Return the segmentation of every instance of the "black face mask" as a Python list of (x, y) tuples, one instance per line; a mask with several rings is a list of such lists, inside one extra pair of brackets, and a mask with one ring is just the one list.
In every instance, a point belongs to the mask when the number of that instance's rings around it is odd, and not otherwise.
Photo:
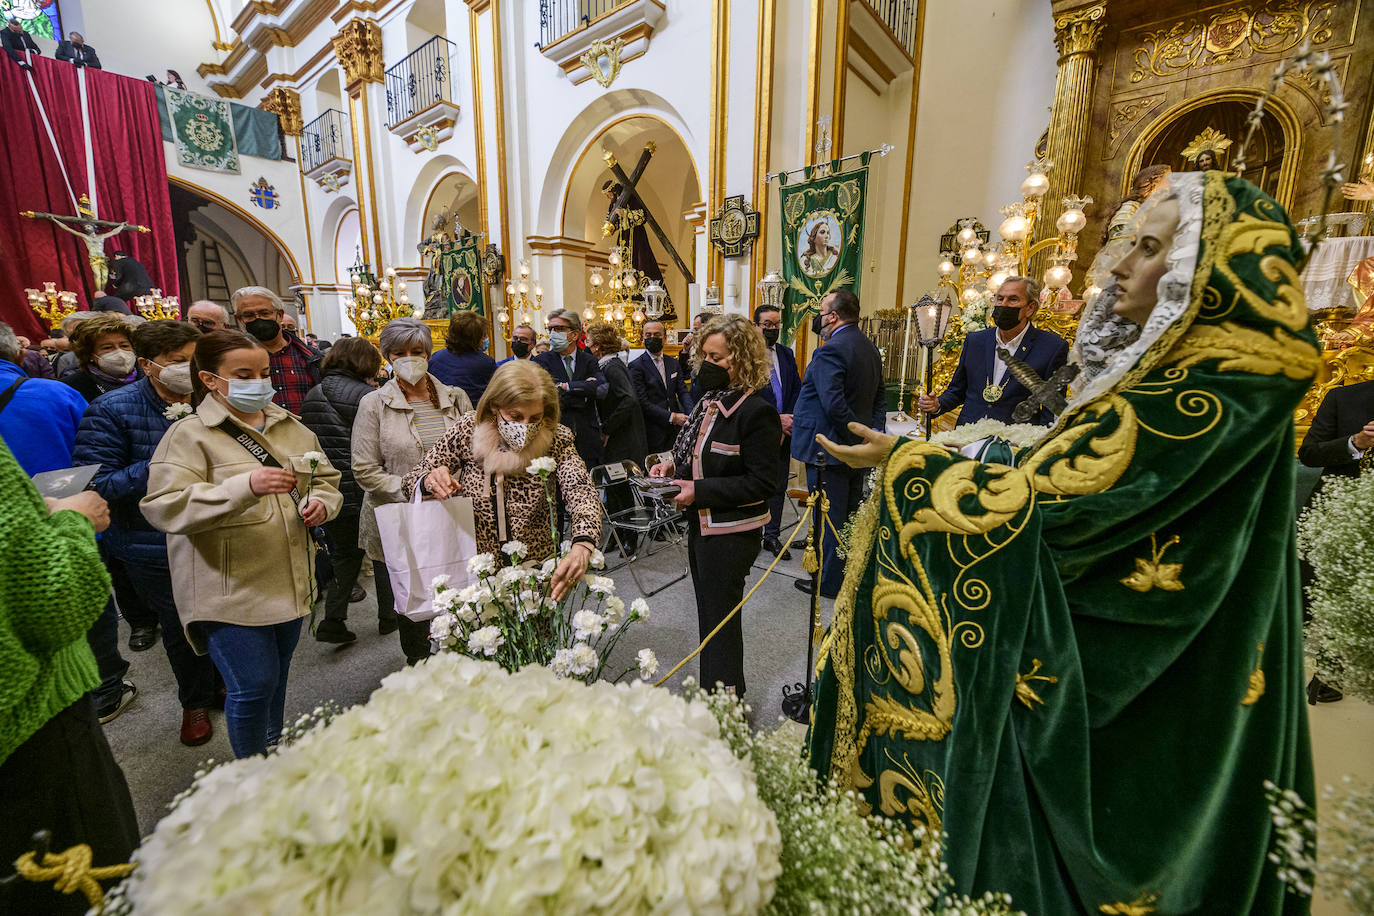
[(265, 342), (275, 339), (281, 332), (281, 326), (279, 322), (273, 319), (259, 318), (244, 323), (245, 330), (257, 340)]
[(190, 323), (199, 330), (203, 334), (207, 334), (215, 329), (211, 326), (195, 322)]
[(992, 319), (995, 326), (1004, 331), (1010, 331), (1021, 323), (1021, 311), (1018, 307), (1006, 306), (995, 306), (992, 310)]
[(644, 342), (645, 348), (651, 355), (657, 355), (662, 351), (664, 344), (664, 340), (656, 337), (654, 338), (645, 338)]
[(697, 381), (703, 392), (712, 392), (727, 388), (731, 384), (728, 370), (711, 361), (703, 361), (697, 375)]
[(811, 322), (811, 332), (819, 336), (823, 333), (822, 315), (819, 313), (814, 316)]
[(511, 348), (512, 352), (516, 358), (523, 359), (527, 357), (530, 351), (530, 344), (526, 341), (519, 339), (514, 339), (511, 344)]
[(774, 328), (761, 329), (763, 337), (767, 346), (771, 347), (777, 344), (780, 337), (780, 329)]

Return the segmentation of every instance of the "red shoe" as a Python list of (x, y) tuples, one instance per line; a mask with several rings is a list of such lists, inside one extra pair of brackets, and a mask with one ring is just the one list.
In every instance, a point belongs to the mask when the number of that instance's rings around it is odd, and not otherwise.
[(212, 735), (212, 726), (206, 709), (202, 708), (184, 710), (180, 734), (181, 743), (187, 746), (199, 746), (209, 741)]

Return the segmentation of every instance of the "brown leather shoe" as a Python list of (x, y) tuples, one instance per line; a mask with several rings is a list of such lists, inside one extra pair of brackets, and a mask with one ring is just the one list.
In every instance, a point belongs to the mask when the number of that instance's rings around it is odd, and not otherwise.
[(212, 735), (212, 726), (206, 709), (202, 708), (184, 710), (180, 734), (181, 743), (187, 746), (199, 746), (209, 741)]

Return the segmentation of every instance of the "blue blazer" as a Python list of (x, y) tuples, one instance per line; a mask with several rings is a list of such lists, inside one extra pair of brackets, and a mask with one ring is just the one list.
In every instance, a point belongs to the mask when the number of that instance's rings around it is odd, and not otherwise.
[[(794, 412), (794, 408), (802, 386), (801, 378), (793, 350), (779, 342), (772, 349), (776, 355), (781, 385), (781, 402), (774, 405), (780, 414), (789, 414)], [(770, 401), (775, 400), (772, 392), (771, 386), (761, 390)]]
[(667, 388), (647, 350), (629, 364), (630, 377), (643, 412), (647, 443), (651, 451), (659, 451), (672, 446), (679, 428), (672, 426), (670, 418), (672, 413), (690, 413), (694, 402), (687, 388), (683, 370), (678, 360), (668, 355), (662, 356), (667, 383)]
[(576, 451), (589, 468), (602, 463), (603, 445), (597, 404), (608, 396), (610, 387), (595, 358), (586, 349), (578, 348), (574, 350), (574, 377), (569, 378), (562, 355), (552, 350), (534, 356), (533, 362), (546, 370), (557, 383), (567, 383), (568, 390), (559, 389), (561, 422), (574, 433)]
[[(1011, 424), (1013, 409), (1029, 396), (1029, 392), (1009, 371), (1004, 375), (1002, 396), (990, 405), (983, 397), (983, 390), (992, 380), (996, 328), (987, 328), (969, 334), (965, 339), (958, 364), (949, 386), (938, 398), (941, 405), (936, 415), (963, 405), (956, 425), (963, 425), (987, 418)], [(1069, 344), (1056, 334), (1036, 328), (1033, 324), (1028, 327), (1015, 356), (1029, 364), (1041, 378), (1046, 378), (1067, 362)], [(1050, 425), (1054, 418), (1048, 410), (1042, 409), (1035, 420), (1038, 425)]]
[(839, 460), (824, 452), (815, 440), (816, 434), (822, 434), (832, 441), (843, 444), (856, 444), (861, 440), (848, 430), (848, 422), (858, 422), (878, 430), (885, 430), (886, 408), (880, 353), (856, 325), (846, 325), (836, 330), (827, 343), (815, 352), (809, 364), (793, 409), (792, 457), (807, 464), (816, 464), (818, 452), (824, 455), (826, 464), (840, 464)]
[(474, 351), (459, 353), (444, 348), (435, 352), (430, 359), (429, 370), (432, 375), (445, 385), (461, 388), (468, 396), (474, 406), (479, 402), (496, 368), (496, 362), (487, 354)]

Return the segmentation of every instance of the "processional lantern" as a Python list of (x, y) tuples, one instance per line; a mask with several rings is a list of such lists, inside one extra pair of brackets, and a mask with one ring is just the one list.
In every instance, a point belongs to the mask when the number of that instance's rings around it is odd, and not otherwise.
[[(933, 394), (935, 352), (945, 338), (953, 312), (953, 303), (946, 297), (929, 292), (909, 309), (908, 328), (908, 338), (910, 327), (910, 313), (914, 312), (918, 333), (918, 344), (925, 350), (925, 361), (923, 377), (923, 389), (926, 394)], [(926, 419), (925, 437), (929, 440), (931, 433), (931, 419), (928, 415)], [(905, 360), (903, 366), (903, 385), (905, 376)]]
[(779, 270), (775, 268), (769, 268), (757, 285), (760, 295), (760, 305), (764, 307), (773, 308), (781, 311), (783, 294), (787, 285), (782, 277)]

